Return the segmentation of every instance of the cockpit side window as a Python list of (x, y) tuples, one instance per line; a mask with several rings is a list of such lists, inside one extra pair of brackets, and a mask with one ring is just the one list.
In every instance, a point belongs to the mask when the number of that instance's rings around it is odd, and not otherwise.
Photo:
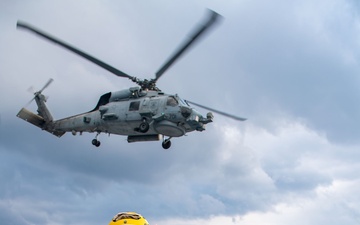
[(178, 104), (177, 100), (172, 96), (169, 96), (167, 100), (167, 106), (177, 106)]
[(129, 111), (135, 111), (139, 110), (140, 102), (141, 101), (135, 101), (131, 102), (129, 107)]

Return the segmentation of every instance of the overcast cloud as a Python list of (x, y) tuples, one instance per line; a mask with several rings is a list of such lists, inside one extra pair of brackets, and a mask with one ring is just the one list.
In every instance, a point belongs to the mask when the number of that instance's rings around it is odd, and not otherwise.
[[(261, 1), (257, 0), (211, 1), (140, 1), (16, 1), (2, 0), (0, 6), (0, 220), (3, 225), (17, 224), (32, 225), (107, 224), (116, 213), (123, 211), (136, 211), (146, 217), (151, 224), (164, 225), (211, 225), (256, 224), (277, 225), (360, 224), (359, 164), (360, 156), (360, 65), (360, 4), (354, 0), (329, 0)], [(173, 139), (171, 150), (163, 150), (160, 142), (127, 144), (125, 136), (100, 135), (101, 147), (96, 148), (90, 144), (95, 134), (85, 134), (75, 137), (70, 134), (57, 138), (17, 118), (16, 113), (33, 97), (27, 90), (31, 85), (38, 91), (51, 77), (55, 81), (43, 93), (49, 96), (48, 105), (56, 119), (87, 111), (93, 108), (103, 93), (124, 89), (134, 85), (129, 80), (119, 78), (79, 57), (26, 31), (16, 29), (16, 21), (22, 20), (78, 47), (127, 73), (140, 78), (153, 78), (154, 74), (199, 21), (203, 20), (207, 7), (223, 15), (222, 22), (164, 74), (157, 84), (166, 93), (177, 93), (183, 98), (247, 118), (247, 122), (238, 122), (215, 114), (215, 122), (207, 125), (207, 131), (192, 133), (185, 137)], [(33, 103), (28, 108), (35, 111), (37, 106)], [(205, 115), (207, 110), (198, 109)]]

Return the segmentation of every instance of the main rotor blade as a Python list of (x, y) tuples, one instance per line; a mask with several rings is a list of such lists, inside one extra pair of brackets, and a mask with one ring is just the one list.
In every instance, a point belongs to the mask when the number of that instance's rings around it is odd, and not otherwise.
[(30, 25), (20, 21), (17, 22), (17, 27), (20, 28), (26, 29), (33, 32), (38, 35), (54, 43), (59, 45), (84, 58), (96, 64), (101, 67), (118, 76), (122, 77), (126, 77), (132, 79), (133, 79), (133, 77), (111, 66), (80, 50), (48, 34), (34, 27)]
[(208, 21), (204, 24), (199, 26), (196, 30), (188, 39), (175, 53), (156, 73), (156, 76), (155, 81), (157, 81), (168, 68), (190, 47), (194, 42), (196, 40), (209, 28), (215, 23), (220, 15), (217, 13), (211, 10), (209, 10), (209, 14), (207, 20)]
[(232, 115), (215, 109), (204, 106), (187, 100), (185, 101), (189, 103), (197, 106), (211, 111), (219, 114), (236, 120), (243, 121), (247, 120), (248, 119)]

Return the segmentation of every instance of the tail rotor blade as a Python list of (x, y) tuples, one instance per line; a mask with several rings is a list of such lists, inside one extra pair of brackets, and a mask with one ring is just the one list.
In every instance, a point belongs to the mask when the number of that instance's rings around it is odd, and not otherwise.
[(28, 92), (33, 94), (35, 91), (34, 87), (32, 86), (30, 86), (27, 90)]
[(240, 121), (244, 121), (248, 119), (244, 118), (233, 115), (217, 110), (206, 106), (201, 105), (197, 103), (195, 103), (187, 100), (185, 101), (189, 103), (205, 109), (227, 117)]
[(44, 86), (39, 92), (40, 93), (50, 85), (53, 81), (53, 80), (51, 77), (46, 84)]
[(27, 107), (34, 101), (35, 97), (34, 97), (23, 107), (26, 108)]

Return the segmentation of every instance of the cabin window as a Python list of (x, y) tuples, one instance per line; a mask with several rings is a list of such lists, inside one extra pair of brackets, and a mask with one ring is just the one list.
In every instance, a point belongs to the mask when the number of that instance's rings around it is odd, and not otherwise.
[(131, 102), (129, 107), (129, 111), (135, 111), (139, 110), (140, 102), (141, 101), (135, 101)]
[(177, 100), (172, 96), (170, 96), (169, 98), (168, 96), (167, 102), (167, 106), (177, 106), (178, 104)]

